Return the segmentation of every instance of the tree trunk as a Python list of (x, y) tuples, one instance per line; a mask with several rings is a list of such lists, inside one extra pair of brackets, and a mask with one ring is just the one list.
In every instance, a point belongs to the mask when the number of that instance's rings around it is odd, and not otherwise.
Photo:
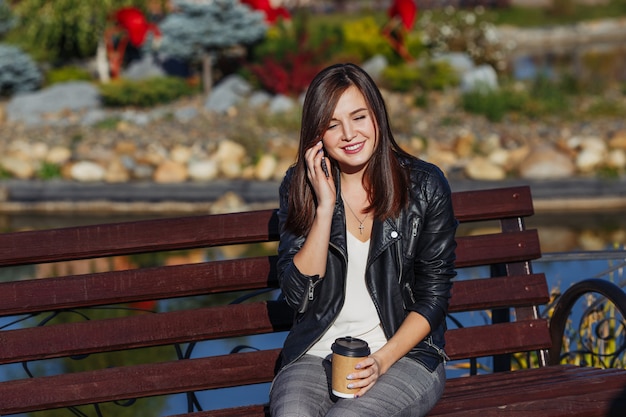
[(213, 82), (212, 68), (213, 64), (213, 55), (210, 53), (204, 53), (202, 59), (202, 80), (205, 97), (208, 97), (211, 91)]

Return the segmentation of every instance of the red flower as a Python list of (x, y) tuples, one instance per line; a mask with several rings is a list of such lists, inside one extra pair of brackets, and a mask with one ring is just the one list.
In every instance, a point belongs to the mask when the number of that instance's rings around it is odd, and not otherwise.
[(264, 12), (266, 17), (266, 21), (271, 24), (275, 23), (279, 18), (288, 19), (290, 18), (290, 14), (285, 8), (281, 7), (277, 8), (273, 8), (268, 0), (241, 0), (242, 3), (247, 5), (251, 7), (252, 9), (262, 11)]
[(151, 31), (158, 35), (159, 31), (156, 26), (147, 22), (147, 20), (143, 14), (139, 9), (131, 7), (119, 9), (115, 14), (115, 19), (118, 25), (127, 32), (131, 44), (137, 47), (143, 45), (147, 33)]
[(399, 17), (403, 24), (406, 29), (409, 30), (412, 28), (416, 18), (417, 12), (417, 6), (413, 0), (394, 0), (391, 6), (388, 10), (388, 15), (390, 18)]

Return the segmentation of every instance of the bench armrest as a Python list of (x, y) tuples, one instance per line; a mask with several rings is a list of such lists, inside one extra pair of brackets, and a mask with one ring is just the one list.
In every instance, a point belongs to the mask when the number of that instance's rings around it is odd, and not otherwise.
[[(552, 344), (549, 354), (549, 365), (556, 365), (560, 363), (564, 332), (570, 314), (576, 302), (586, 293), (599, 293), (615, 305), (621, 315), (622, 319), (626, 318), (626, 293), (618, 286), (611, 282), (601, 279), (593, 279), (582, 280), (566, 290), (558, 299), (553, 312), (550, 322), (550, 329)], [(622, 354), (626, 348), (625, 345), (615, 347), (615, 356)], [(624, 327), (624, 322), (616, 324)]]

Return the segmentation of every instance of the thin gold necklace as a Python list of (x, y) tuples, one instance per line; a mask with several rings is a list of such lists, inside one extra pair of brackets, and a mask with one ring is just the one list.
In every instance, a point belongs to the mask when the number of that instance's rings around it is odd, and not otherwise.
[(359, 232), (362, 236), (364, 228), (364, 223), (368, 216), (369, 216), (369, 212), (367, 213), (363, 219), (364, 220), (360, 220), (351, 207), (343, 194), (341, 193), (344, 202), (350, 211), (357, 220), (359, 223)]

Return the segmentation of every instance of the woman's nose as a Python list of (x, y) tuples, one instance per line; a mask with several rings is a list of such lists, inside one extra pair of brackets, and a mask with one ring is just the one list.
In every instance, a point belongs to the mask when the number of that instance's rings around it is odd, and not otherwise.
[(347, 141), (351, 141), (352, 140), (356, 137), (355, 128), (354, 130), (350, 123), (344, 125), (344, 136), (343, 140)]

